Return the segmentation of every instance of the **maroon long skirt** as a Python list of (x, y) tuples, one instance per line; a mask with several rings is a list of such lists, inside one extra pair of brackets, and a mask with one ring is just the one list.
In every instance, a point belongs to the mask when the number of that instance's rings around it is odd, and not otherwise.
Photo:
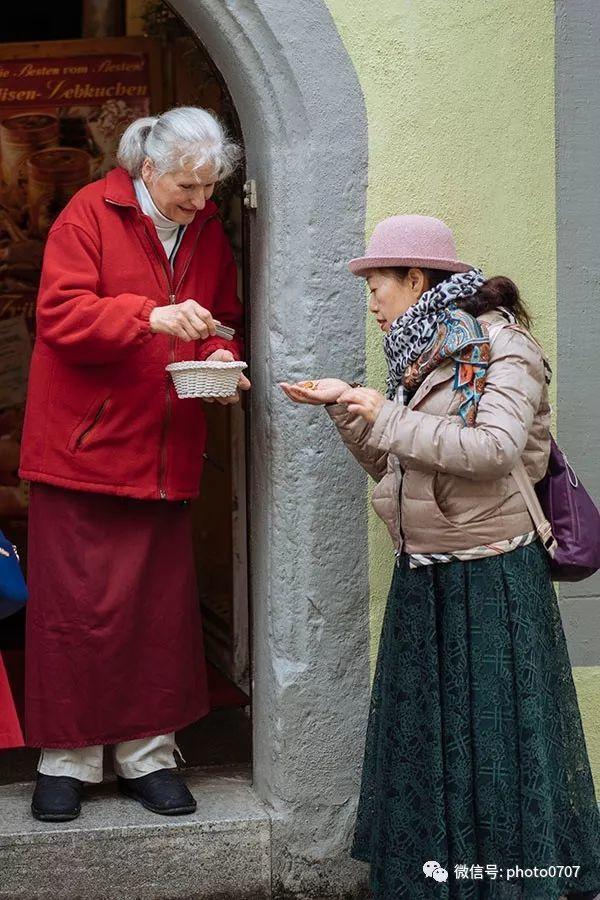
[(190, 505), (179, 502), (147, 501), (68, 490), (44, 484), (32, 484), (30, 498), (28, 568), (29, 600), (26, 619), (25, 736), (28, 746), (65, 748), (114, 743), (175, 731), (208, 713), (209, 707), (201, 622), (192, 547)]

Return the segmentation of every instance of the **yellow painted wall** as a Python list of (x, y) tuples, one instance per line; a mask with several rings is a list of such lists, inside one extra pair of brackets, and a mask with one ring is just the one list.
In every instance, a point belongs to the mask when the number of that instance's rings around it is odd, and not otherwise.
[(580, 708), (588, 752), (594, 780), (597, 799), (600, 801), (600, 667), (594, 666), (574, 668), (573, 672)]
[[(483, 267), (486, 274), (506, 274), (515, 279), (536, 316), (537, 332), (553, 358), (556, 344), (554, 113), (554, 2), (550, 0), (443, 0), (326, 0), (358, 75), (365, 97), (369, 127), (369, 172), (367, 232), (383, 217), (403, 212), (440, 216), (453, 228), (461, 257)], [(374, 660), (394, 558), (384, 529), (371, 512), (370, 537), (372, 656)], [(367, 371), (370, 385), (383, 388), (385, 370), (380, 331), (369, 322)]]

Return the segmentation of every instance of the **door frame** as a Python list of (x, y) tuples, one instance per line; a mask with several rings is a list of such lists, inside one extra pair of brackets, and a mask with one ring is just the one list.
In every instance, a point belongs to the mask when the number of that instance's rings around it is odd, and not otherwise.
[(252, 630), (253, 789), (271, 811), (274, 897), (298, 892), (319, 897), (353, 896), (365, 877), (365, 866), (350, 859), (347, 850), (354, 823), (369, 696), (369, 572), (366, 476), (346, 452), (324, 410), (290, 405), (277, 382), (334, 373), (348, 381), (365, 378), (365, 317), (364, 284), (350, 275), (344, 262), (364, 248), (367, 165), (367, 119), (359, 80), (324, 0), (284, 3), (279, 0), (171, 0), (171, 4), (205, 47), (226, 81), (240, 118), (246, 152), (247, 176), (256, 181), (258, 198), (250, 229), (252, 334), (250, 348), (252, 388), (250, 402), (249, 530)]

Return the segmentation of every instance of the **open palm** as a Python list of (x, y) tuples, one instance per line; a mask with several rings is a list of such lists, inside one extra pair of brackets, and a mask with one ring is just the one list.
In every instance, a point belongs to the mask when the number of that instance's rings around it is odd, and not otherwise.
[(294, 384), (280, 383), (280, 386), (286, 395), (294, 402), (315, 405), (319, 405), (336, 402), (340, 395), (349, 389), (349, 385), (340, 379), (330, 378), (318, 379), (320, 380), (298, 382)]

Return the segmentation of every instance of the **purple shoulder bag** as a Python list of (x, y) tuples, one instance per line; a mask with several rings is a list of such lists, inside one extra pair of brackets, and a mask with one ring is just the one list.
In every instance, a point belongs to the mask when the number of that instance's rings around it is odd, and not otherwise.
[[(550, 556), (550, 567), (553, 581), (577, 582), (590, 576), (600, 569), (600, 512), (551, 434), (551, 446), (546, 474), (534, 487), (521, 458), (511, 473), (525, 501), (539, 537)], [(490, 343), (502, 328), (512, 326), (495, 324), (489, 327)]]
[(547, 472), (534, 488), (521, 459), (512, 474), (524, 498), (537, 531), (550, 557), (550, 568), (553, 579), (557, 581), (577, 582), (588, 577), (600, 569), (600, 512), (580, 481), (564, 454), (551, 435), (551, 446)]

